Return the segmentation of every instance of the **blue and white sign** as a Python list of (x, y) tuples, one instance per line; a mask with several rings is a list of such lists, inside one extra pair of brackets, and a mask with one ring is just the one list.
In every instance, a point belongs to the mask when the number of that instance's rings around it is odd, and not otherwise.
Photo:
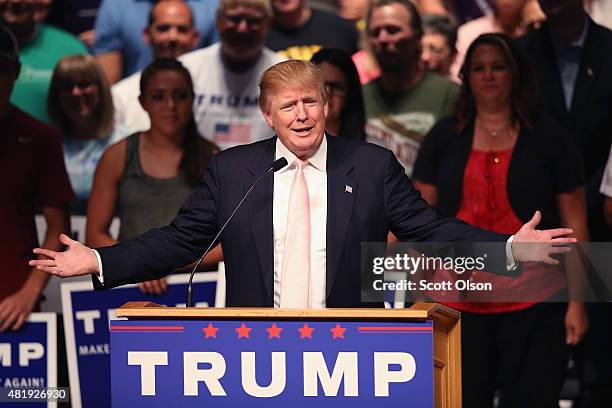
[[(57, 386), (57, 346), (56, 315), (52, 313), (32, 313), (20, 331), (9, 331), (0, 333), (0, 387), (7, 388), (45, 388)], [(56, 407), (57, 403), (53, 402), (43, 403), (30, 403), (25, 402), (18, 404), (20, 408), (34, 407)]]
[(322, 321), (263, 321), (123, 320), (111, 321), (112, 401), (116, 407), (263, 407), (302, 407), (315, 403), (317, 408), (334, 407), (406, 407), (433, 408), (433, 326), (431, 321), (414, 323)]
[[(91, 408), (110, 407), (110, 349), (108, 323), (110, 319), (116, 319), (115, 310), (129, 301), (149, 301), (168, 306), (185, 306), (187, 287), (189, 274), (169, 275), (167, 279), (168, 286), (166, 292), (161, 296), (144, 295), (136, 285), (128, 285), (106, 291), (94, 291), (91, 282), (74, 282), (61, 284), (63, 314), (72, 404), (73, 408)], [(197, 306), (203, 307), (210, 306), (224, 307), (225, 293), (224, 280), (217, 281), (218, 272), (196, 273), (193, 280), (194, 295)], [(219, 264), (219, 276), (224, 277), (223, 264)]]

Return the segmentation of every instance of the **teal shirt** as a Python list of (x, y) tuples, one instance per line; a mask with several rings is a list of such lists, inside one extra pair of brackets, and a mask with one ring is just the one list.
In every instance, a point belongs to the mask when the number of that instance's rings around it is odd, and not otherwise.
[(56, 65), (64, 56), (76, 54), (87, 54), (87, 47), (74, 36), (64, 31), (41, 23), (38, 29), (38, 33), (32, 41), (22, 46), (20, 50), (20, 58), (22, 65), (21, 71), (11, 96), (11, 102), (18, 107), (46, 124), (51, 124), (47, 114), (46, 105), (48, 90), (52, 74)]

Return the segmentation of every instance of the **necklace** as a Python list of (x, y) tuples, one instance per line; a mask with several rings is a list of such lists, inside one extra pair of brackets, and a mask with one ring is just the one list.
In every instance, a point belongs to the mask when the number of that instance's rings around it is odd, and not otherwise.
[[(508, 131), (510, 125), (510, 121), (508, 120), (501, 126), (496, 129), (492, 129), (485, 125), (482, 120), (477, 118), (476, 121), (479, 126), (487, 133), (490, 138), (496, 138), (504, 132)], [(499, 154), (491, 149), (490, 148), (488, 162), (494, 166), (500, 164), (501, 159)], [(490, 144), (487, 142), (488, 146)]]
[(483, 121), (479, 119), (476, 119), (477, 123), (489, 136), (494, 138), (498, 136), (502, 132), (507, 130), (509, 126), (509, 120), (504, 123), (503, 125), (496, 129), (491, 129), (483, 123)]

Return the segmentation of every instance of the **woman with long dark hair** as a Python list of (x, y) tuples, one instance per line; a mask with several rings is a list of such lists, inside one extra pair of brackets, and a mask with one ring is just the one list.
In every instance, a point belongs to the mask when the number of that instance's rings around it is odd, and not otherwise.
[[(87, 216), (86, 241), (89, 246), (106, 246), (116, 243), (109, 233), (109, 227), (116, 208), (121, 221), (118, 240), (124, 240), (140, 234), (152, 228), (167, 225), (176, 215), (179, 209), (195, 189), (202, 177), (203, 172), (213, 155), (218, 149), (198, 133), (192, 112), (194, 94), (191, 76), (181, 63), (173, 59), (158, 59), (144, 70), (141, 77), (139, 101), (150, 117), (151, 127), (148, 131), (136, 133), (110, 147), (103, 155), (96, 170)], [(140, 288), (145, 292), (159, 294), (166, 288), (164, 279), (142, 283)], [(205, 263), (214, 263), (220, 259), (221, 253), (219, 247), (205, 259)]]
[(326, 82), (330, 96), (329, 101), (329, 112), (326, 118), (326, 132), (332, 135), (357, 140), (365, 140), (365, 111), (361, 86), (356, 68), (349, 54), (340, 49), (330, 48), (322, 48), (310, 60), (321, 68)]
[[(462, 70), (463, 84), (454, 116), (441, 121), (432, 128), (421, 146), (412, 176), (423, 197), (443, 215), (456, 217), (479, 227), (502, 233), (513, 233), (537, 211), (542, 209), (541, 229), (559, 225), (572, 228), (578, 241), (588, 241), (584, 185), (585, 181), (580, 157), (568, 133), (551, 119), (538, 113), (534, 105), (536, 85), (527, 60), (509, 37), (502, 34), (484, 34), (477, 38), (468, 49)], [(564, 268), (523, 265), (522, 276), (514, 279), (476, 271), (468, 277), (471, 282), (491, 282), (497, 293), (506, 293), (512, 302), (458, 302), (457, 298), (445, 302), (444, 293), (429, 293), (429, 297), (462, 311), (462, 365), (463, 405), (470, 408), (491, 407), (498, 377), (501, 381), (502, 407), (558, 407), (558, 396), (565, 377), (569, 348), (582, 340), (588, 325), (583, 302), (557, 303), (553, 301), (569, 289)], [(440, 270), (436, 279), (452, 278), (453, 272)]]

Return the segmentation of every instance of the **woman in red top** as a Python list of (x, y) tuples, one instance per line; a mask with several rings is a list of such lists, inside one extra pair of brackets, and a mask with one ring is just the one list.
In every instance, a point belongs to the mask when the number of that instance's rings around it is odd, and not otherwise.
[[(542, 226), (559, 224), (573, 229), (579, 242), (588, 240), (582, 168), (579, 157), (567, 133), (551, 120), (538, 114), (534, 104), (536, 87), (527, 62), (509, 37), (502, 34), (485, 34), (476, 39), (468, 50), (462, 72), (463, 84), (455, 116), (438, 123), (424, 139), (414, 170), (415, 185), (430, 204), (437, 207), (443, 215), (454, 216), (479, 227), (506, 234), (515, 231), (538, 209), (543, 210)], [(562, 303), (546, 302), (567, 288), (563, 269), (539, 267), (536, 271), (527, 266), (518, 280), (477, 271), (470, 280), (477, 282), (492, 281), (505, 300), (515, 293), (521, 302), (480, 302), (446, 303), (462, 312), (462, 363), (463, 405), (471, 408), (492, 407), (497, 380), (501, 379), (502, 407), (557, 407), (559, 393), (565, 377), (569, 348), (582, 340), (588, 324), (583, 304), (579, 302)]]

